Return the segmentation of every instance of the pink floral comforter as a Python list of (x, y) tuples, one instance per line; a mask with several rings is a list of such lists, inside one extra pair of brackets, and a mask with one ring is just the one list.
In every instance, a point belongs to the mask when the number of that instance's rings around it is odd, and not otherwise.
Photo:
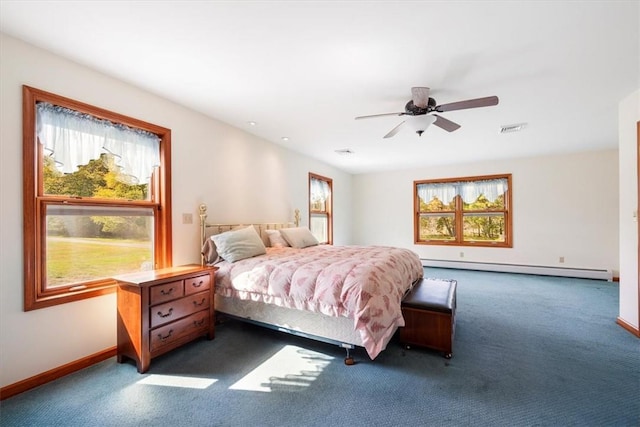
[(405, 325), (400, 306), (402, 297), (414, 281), (423, 276), (423, 270), (419, 256), (407, 249), (377, 246), (341, 246), (321, 245), (302, 249), (284, 248), (267, 248), (267, 254), (231, 263), (223, 262), (216, 265), (220, 268), (216, 274), (216, 293), (224, 296), (275, 304), (279, 306), (351, 318), (371, 359), (375, 358), (384, 348), (388, 339), (398, 327)]

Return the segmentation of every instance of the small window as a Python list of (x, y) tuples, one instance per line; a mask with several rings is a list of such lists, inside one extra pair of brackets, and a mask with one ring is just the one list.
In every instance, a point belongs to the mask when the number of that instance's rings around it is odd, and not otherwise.
[(512, 247), (511, 186), (511, 174), (480, 177), (417, 181), (414, 182), (415, 199), (415, 243), (419, 244), (484, 246), (491, 247)]
[(171, 266), (170, 189), (170, 130), (25, 86), (23, 90), (24, 114), (24, 215), (25, 311), (100, 295), (115, 290), (113, 276), (131, 272)]
[(309, 173), (309, 226), (310, 230), (320, 243), (332, 244), (332, 179)]

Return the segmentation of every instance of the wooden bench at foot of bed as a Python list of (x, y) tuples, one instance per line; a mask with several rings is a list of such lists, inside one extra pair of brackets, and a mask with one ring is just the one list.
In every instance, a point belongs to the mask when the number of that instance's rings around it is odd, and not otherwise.
[(414, 345), (441, 351), (447, 359), (452, 357), (453, 343), (455, 332), (456, 288), (457, 284), (456, 280), (428, 279), (424, 278), (417, 282), (407, 296), (403, 299), (401, 307), (406, 326), (400, 328), (400, 341), (407, 349)]

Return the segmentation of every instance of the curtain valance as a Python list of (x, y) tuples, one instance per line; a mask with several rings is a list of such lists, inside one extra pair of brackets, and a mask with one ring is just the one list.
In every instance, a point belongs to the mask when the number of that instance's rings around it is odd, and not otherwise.
[(330, 187), (328, 182), (311, 177), (310, 182), (310, 201), (313, 203), (320, 202), (324, 202), (328, 200), (331, 192)]
[(103, 152), (113, 154), (122, 173), (138, 183), (145, 183), (151, 175), (154, 167), (160, 164), (159, 152), (160, 138), (153, 133), (104, 120), (66, 108), (46, 103), (38, 103), (36, 110), (36, 132), (45, 153), (53, 158), (59, 171), (65, 173), (74, 173), (78, 166), (85, 165), (91, 160), (98, 159)]
[(432, 183), (418, 184), (417, 189), (419, 198), (425, 203), (428, 203), (436, 197), (443, 203), (448, 204), (452, 202), (456, 196), (460, 195), (465, 203), (474, 203), (481, 194), (489, 201), (493, 202), (507, 191), (508, 187), (508, 180), (505, 178), (496, 179), (475, 181), (466, 181), (446, 183)]

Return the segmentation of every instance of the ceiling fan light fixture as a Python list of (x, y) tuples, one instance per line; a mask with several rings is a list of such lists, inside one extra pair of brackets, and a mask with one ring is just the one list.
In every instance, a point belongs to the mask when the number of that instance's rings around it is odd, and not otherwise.
[(502, 125), (500, 128), (500, 133), (506, 133), (517, 132), (522, 130), (527, 127), (528, 123), (519, 123), (515, 124), (507, 125)]
[(437, 120), (436, 116), (430, 115), (422, 115), (420, 116), (415, 116), (409, 121), (411, 127), (420, 137), (424, 131)]

